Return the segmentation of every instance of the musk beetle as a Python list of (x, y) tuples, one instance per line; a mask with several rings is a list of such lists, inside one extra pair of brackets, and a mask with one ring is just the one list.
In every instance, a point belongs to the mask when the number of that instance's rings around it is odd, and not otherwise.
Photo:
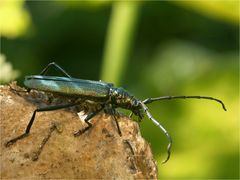
[[(88, 125), (86, 128), (75, 133), (76, 136), (82, 134), (87, 130), (93, 125), (88, 121), (101, 111), (108, 107), (110, 107), (115, 113), (115, 108), (123, 108), (131, 111), (131, 115), (134, 114), (143, 120), (144, 114), (157, 126), (162, 130), (168, 139), (169, 142), (167, 148), (168, 153), (167, 158), (162, 162), (164, 163), (168, 161), (170, 157), (172, 144), (172, 139), (167, 131), (157, 120), (153, 118), (146, 105), (153, 102), (162, 100), (177, 99), (185, 99), (189, 98), (202, 99), (214, 100), (221, 104), (223, 109), (226, 110), (224, 103), (220, 100), (212, 97), (204, 96), (166, 96), (154, 98), (148, 98), (142, 101), (131, 95), (123, 88), (114, 87), (113, 84), (100, 81), (85, 80), (73, 78), (63, 69), (58, 65), (53, 62), (48, 64), (39, 75), (26, 76), (24, 83), (28, 90), (33, 89), (48, 92), (60, 94), (66, 96), (76, 97), (76, 101), (66, 104), (53, 105), (41, 108), (37, 108), (33, 113), (24, 133), (10, 140), (6, 143), (6, 147), (25, 137), (29, 134), (30, 130), (35, 119), (36, 112), (57, 110), (58, 109), (66, 108), (78, 105), (84, 101), (82, 100), (92, 101), (99, 104), (101, 108), (95, 111), (88, 114), (84, 120)], [(54, 67), (59, 71), (64, 74), (65, 77), (53, 76), (45, 76), (50, 67)]]

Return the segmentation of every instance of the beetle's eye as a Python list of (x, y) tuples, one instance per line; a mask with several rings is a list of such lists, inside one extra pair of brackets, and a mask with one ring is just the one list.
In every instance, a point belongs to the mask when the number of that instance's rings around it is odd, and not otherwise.
[(134, 101), (134, 106), (138, 106), (139, 104), (139, 102), (138, 101)]

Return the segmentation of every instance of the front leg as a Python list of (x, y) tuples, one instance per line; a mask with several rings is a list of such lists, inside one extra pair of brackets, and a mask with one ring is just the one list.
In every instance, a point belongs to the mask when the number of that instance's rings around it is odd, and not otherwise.
[(122, 136), (122, 134), (119, 124), (117, 120), (116, 115), (120, 115), (119, 114), (116, 110), (115, 106), (113, 105), (112, 105), (105, 109), (106, 112), (111, 114), (112, 115), (117, 127), (117, 129), (119, 136)]

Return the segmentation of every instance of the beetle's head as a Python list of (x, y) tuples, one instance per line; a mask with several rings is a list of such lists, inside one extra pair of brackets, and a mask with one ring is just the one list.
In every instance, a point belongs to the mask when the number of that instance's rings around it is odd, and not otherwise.
[(131, 106), (130, 110), (137, 116), (141, 119), (143, 119), (144, 115), (144, 114), (141, 104), (139, 100), (135, 98), (134, 97), (131, 101)]

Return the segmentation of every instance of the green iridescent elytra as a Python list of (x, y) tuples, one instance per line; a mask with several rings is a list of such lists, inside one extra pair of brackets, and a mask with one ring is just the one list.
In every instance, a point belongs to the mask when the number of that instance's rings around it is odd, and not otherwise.
[(110, 87), (112, 87), (112, 85), (108, 83), (106, 83), (99, 81), (84, 80), (80, 79), (64, 77), (50, 76), (46, 76), (34, 75), (32, 76), (26, 76), (25, 78), (24, 85), (29, 88), (32, 89), (36, 89), (38, 90), (50, 92), (57, 93), (64, 95), (73, 96), (83, 97), (87, 97), (94, 100), (104, 101), (108, 99), (109, 91)]

